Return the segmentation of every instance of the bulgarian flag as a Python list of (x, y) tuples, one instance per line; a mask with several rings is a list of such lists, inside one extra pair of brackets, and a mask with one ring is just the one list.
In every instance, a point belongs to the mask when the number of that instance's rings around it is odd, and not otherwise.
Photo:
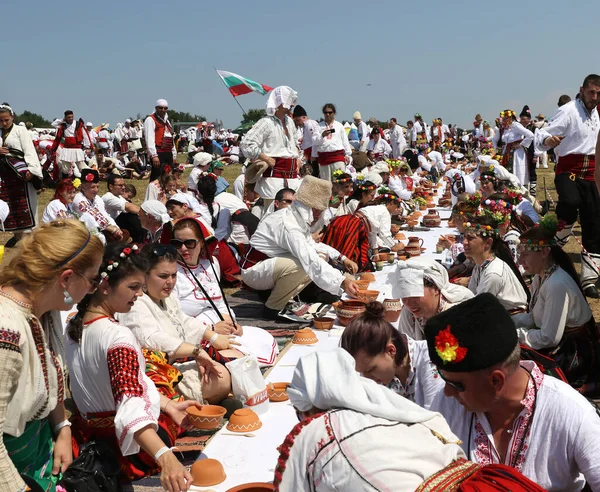
[(263, 95), (274, 89), (271, 87), (267, 86), (246, 78), (234, 73), (226, 71), (217, 70), (217, 72), (226, 86), (229, 90), (233, 97), (235, 97), (253, 92), (257, 92)]

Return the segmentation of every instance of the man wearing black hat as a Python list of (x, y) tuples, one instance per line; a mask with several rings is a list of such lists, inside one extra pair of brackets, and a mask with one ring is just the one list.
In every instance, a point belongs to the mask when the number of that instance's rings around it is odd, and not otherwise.
[(293, 118), (297, 127), (303, 129), (303, 133), (300, 147), (303, 153), (305, 163), (311, 163), (313, 170), (313, 176), (318, 177), (318, 164), (316, 158), (313, 159), (312, 155), (313, 139), (313, 132), (317, 131), (318, 127), (318, 124), (315, 120), (309, 119), (305, 110), (302, 106), (296, 105), (293, 110)]
[(533, 361), (520, 361), (520, 347), (514, 324), (508, 313), (494, 296), (486, 293), (451, 308), (428, 320), (425, 331), (431, 362), (437, 366), (440, 375), (446, 382), (444, 389), (434, 400), (430, 410), (438, 411), (446, 418), (452, 430), (463, 442), (462, 446), (469, 459), (480, 464), (500, 463), (513, 467), (547, 490), (581, 491), (587, 481), (592, 490), (600, 490), (600, 419), (585, 398), (564, 382), (542, 373)]

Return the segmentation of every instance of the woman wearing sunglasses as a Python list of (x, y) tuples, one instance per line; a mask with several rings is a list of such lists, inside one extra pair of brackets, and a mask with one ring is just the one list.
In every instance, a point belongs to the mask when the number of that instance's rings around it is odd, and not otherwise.
[[(213, 256), (217, 245), (216, 238), (210, 234), (202, 221), (197, 218), (185, 218), (175, 222), (171, 243), (177, 250), (179, 257), (177, 268), (177, 282), (175, 291), (183, 312), (213, 327), (216, 332), (222, 335), (235, 335), (240, 345), (239, 350), (244, 353), (250, 353), (256, 356), (261, 365), (272, 365), (278, 352), (277, 344), (272, 335), (265, 330), (254, 327), (242, 327), (232, 319), (232, 312), (228, 308), (224, 294), (220, 286), (220, 265)], [(203, 290), (199, 287), (198, 283), (202, 285)]]
[[(238, 344), (232, 335), (221, 335), (215, 332), (209, 324), (188, 316), (182, 311), (174, 289), (177, 279), (177, 253), (174, 247), (167, 245), (146, 245), (140, 255), (145, 262), (145, 278), (144, 293), (129, 312), (119, 314), (118, 318), (121, 323), (131, 329), (142, 347), (146, 350), (147, 372), (158, 387), (163, 386), (162, 392), (172, 399), (181, 395), (189, 399), (218, 403), (228, 396), (231, 389), (229, 372), (219, 362), (213, 362), (212, 370), (208, 371), (194, 360), (206, 348), (211, 357), (223, 362), (243, 355), (233, 348)], [(184, 376), (175, 387), (170, 375), (171, 364)]]
[(59, 311), (68, 309), (95, 288), (103, 249), (102, 243), (78, 221), (60, 219), (43, 225), (30, 234), (24, 235), (11, 259), (3, 265), (0, 275), (0, 314), (2, 321), (0, 332), (0, 490), (9, 492), (26, 490), (39, 491), (54, 491), (61, 473), (66, 471), (72, 461), (71, 428), (64, 409), (64, 389), (66, 382), (63, 333)]
[(356, 362), (356, 370), (365, 377), (386, 386), (395, 392), (429, 410), (434, 397), (444, 385), (437, 372), (430, 362), (426, 340), (417, 341), (400, 332), (384, 319), (384, 306), (378, 302), (371, 302), (366, 305), (366, 311), (350, 323), (345, 330), (341, 339), (341, 347), (351, 354)]

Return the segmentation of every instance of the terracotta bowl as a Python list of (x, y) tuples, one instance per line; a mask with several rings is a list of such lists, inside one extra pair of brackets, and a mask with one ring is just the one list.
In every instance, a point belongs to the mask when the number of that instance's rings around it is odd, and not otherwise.
[(376, 280), (375, 275), (371, 273), (361, 273), (359, 279), (360, 277), (360, 281), (364, 281), (375, 282)]
[(375, 301), (379, 295), (379, 291), (377, 290), (367, 290), (359, 289), (358, 292), (358, 298), (361, 299), (365, 299), (369, 301)]
[(385, 311), (385, 317), (386, 321), (392, 323), (397, 322), (401, 313), (402, 307), (400, 299), (385, 299), (383, 303)]
[(411, 220), (407, 222), (409, 227), (412, 228), (416, 227), (418, 223), (419, 222), (415, 220)]
[(321, 330), (329, 330), (333, 327), (334, 321), (334, 319), (327, 317), (317, 317), (313, 319), (313, 324), (314, 328)]
[(227, 490), (226, 492), (271, 492), (275, 490), (273, 484), (269, 483), (262, 483), (257, 482), (251, 483), (243, 484)]
[(367, 280), (359, 280), (355, 281), (356, 284), (359, 289), (368, 289), (369, 286), (371, 282)]
[(305, 328), (298, 330), (295, 334), (293, 338), (293, 344), (301, 344), (308, 345), (313, 344), (319, 342), (314, 332), (309, 328)]
[(192, 475), (193, 479), (192, 485), (202, 487), (212, 486), (220, 484), (227, 478), (223, 466), (218, 460), (207, 458), (196, 461), (192, 466), (190, 471)]
[(262, 427), (262, 423), (255, 412), (247, 408), (243, 408), (235, 411), (230, 418), (226, 429), (233, 432), (241, 432), (243, 433), (255, 431)]
[(359, 299), (354, 300), (342, 301), (336, 310), (336, 313), (341, 325), (345, 327), (349, 323), (356, 317), (365, 311), (365, 307), (366, 301)]
[(272, 402), (280, 402), (289, 400), (287, 393), (287, 388), (290, 383), (280, 382), (275, 383), (268, 383), (267, 388), (269, 400)]
[(394, 237), (395, 240), (406, 240), (406, 238), (405, 234), (401, 233), (397, 233)]
[(203, 405), (201, 410), (194, 406), (185, 409), (189, 419), (197, 429), (206, 430), (211, 430), (216, 428), (220, 425), (227, 410), (223, 407), (215, 405)]

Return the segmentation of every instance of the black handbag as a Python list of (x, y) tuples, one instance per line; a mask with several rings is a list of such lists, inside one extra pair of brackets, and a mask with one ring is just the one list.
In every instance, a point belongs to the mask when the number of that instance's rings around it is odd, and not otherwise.
[(120, 480), (120, 465), (113, 450), (102, 441), (90, 441), (82, 446), (78, 457), (65, 472), (61, 481), (61, 485), (69, 492), (121, 492), (122, 488)]

